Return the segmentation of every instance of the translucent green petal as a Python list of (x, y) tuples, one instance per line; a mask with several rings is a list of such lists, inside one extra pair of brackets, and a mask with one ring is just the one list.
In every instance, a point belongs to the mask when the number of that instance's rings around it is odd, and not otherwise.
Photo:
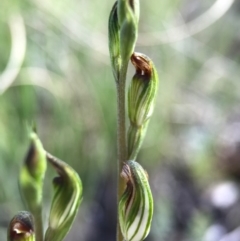
[(36, 233), (36, 241), (42, 241), (43, 237), (42, 213), (42, 201), (43, 181), (47, 167), (46, 154), (41, 142), (35, 132), (30, 133), (30, 146), (25, 159), (24, 164), (21, 169), (20, 172), (19, 184), (23, 200), (27, 207), (33, 215), (35, 219)]
[(128, 64), (130, 58), (134, 51), (135, 46), (138, 34), (139, 9), (139, 1), (137, 0), (133, 1), (127, 0), (119, 0), (117, 8), (118, 12), (118, 17), (120, 28), (120, 52), (122, 63), (123, 66)]
[(134, 161), (128, 161), (123, 167), (121, 175), (127, 182), (125, 191), (122, 196), (119, 203), (119, 220), (122, 233), (126, 241), (140, 241), (144, 240), (149, 233), (152, 219), (153, 211), (153, 199), (150, 187), (148, 182), (148, 178), (147, 174), (140, 164)]
[(61, 241), (66, 235), (70, 229), (78, 211), (82, 198), (82, 183), (78, 175), (73, 168), (68, 165), (64, 162), (54, 157), (49, 154), (47, 154), (48, 161), (50, 162), (60, 176), (53, 178), (54, 194), (50, 211), (49, 222), (49, 226), (46, 233), (45, 237), (45, 241)]
[(111, 63), (114, 76), (115, 80), (118, 81), (120, 72), (121, 65), (120, 48), (120, 27), (118, 22), (117, 9), (117, 3), (116, 1), (111, 11), (109, 18), (108, 28), (109, 38), (109, 50)]

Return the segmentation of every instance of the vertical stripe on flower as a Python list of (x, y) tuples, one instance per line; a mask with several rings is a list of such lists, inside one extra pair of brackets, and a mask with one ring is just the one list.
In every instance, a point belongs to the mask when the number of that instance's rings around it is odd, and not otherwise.
[(129, 161), (124, 164), (122, 170), (121, 175), (126, 181), (126, 187), (125, 191), (122, 196), (119, 203), (119, 220), (121, 228), (122, 233), (126, 241), (140, 241), (144, 240), (149, 233), (152, 219), (153, 211), (153, 200), (150, 188), (148, 181), (148, 177), (146, 172), (141, 165), (134, 161)]

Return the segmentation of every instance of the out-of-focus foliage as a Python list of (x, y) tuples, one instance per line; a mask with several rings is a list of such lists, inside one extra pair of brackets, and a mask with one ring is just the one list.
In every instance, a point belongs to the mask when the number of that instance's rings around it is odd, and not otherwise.
[[(239, 40), (240, 4), (235, 0), (187, 0), (183, 1), (177, 0), (164, 1), (150, 0), (140, 1), (141, 7), (138, 42), (136, 50), (145, 53), (154, 61), (160, 80), (155, 109), (138, 160), (147, 169), (153, 193), (155, 206), (151, 231), (147, 240), (179, 241), (196, 240), (211, 241), (228, 240), (229, 235), (238, 235), (240, 220), (239, 221), (240, 133), (240, 95)], [(15, 213), (23, 207), (20, 197), (17, 182), (20, 168), (28, 145), (27, 124), (33, 120), (37, 123), (38, 133), (46, 149), (67, 162), (79, 172), (83, 183), (84, 197), (81, 210), (73, 227), (67, 238), (71, 240), (114, 240), (115, 235), (116, 205), (116, 97), (115, 84), (110, 65), (107, 35), (108, 17), (114, 1), (60, 0), (62, 1), (34, 0), (12, 1), (2, 0), (0, 10), (0, 202), (0, 239), (5, 241), (7, 224)], [(49, 171), (47, 175), (44, 200), (48, 208), (52, 190), (50, 184), (53, 172)], [(135, 71), (132, 65), (129, 70), (129, 82)]]

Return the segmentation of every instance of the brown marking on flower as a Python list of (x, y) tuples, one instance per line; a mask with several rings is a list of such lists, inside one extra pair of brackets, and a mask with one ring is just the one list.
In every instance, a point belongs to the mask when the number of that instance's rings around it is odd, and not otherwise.
[(135, 53), (137, 52), (133, 53), (131, 57), (131, 61), (134, 66), (136, 70), (136, 73), (145, 76), (151, 76), (152, 72), (152, 65), (150, 60), (146, 55), (139, 53)]
[(16, 240), (21, 239), (24, 237), (28, 237), (34, 233), (33, 221), (33, 217), (28, 212), (24, 211), (20, 212), (11, 220), (9, 227), (9, 235), (11, 238), (11, 240)]
[(124, 163), (123, 168), (122, 166), (122, 170), (120, 174), (121, 177), (124, 178), (127, 183), (130, 181), (132, 173), (131, 175), (131, 173), (130, 166), (129, 168), (128, 164)]

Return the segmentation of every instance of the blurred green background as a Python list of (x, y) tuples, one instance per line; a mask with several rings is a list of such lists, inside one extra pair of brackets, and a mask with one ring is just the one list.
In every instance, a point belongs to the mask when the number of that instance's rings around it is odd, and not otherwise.
[[(141, 13), (137, 46), (136, 51), (144, 53), (153, 59), (159, 74), (160, 81), (156, 107), (144, 142), (138, 160), (148, 172), (155, 202), (154, 219), (148, 241), (239, 241), (240, 223), (240, 191), (239, 187), (240, 167), (240, 78), (240, 42), (239, 27), (240, 19), (240, 3), (235, 0), (172, 0), (166, 1), (150, 0), (141, 2)], [(115, 241), (116, 202), (116, 91), (109, 60), (107, 29), (109, 14), (114, 1), (54, 0), (32, 0), (12, 1), (2, 0), (0, 4), (0, 232), (1, 240), (6, 240), (6, 228), (11, 217), (19, 210), (24, 210), (18, 187), (18, 173), (28, 147), (27, 124), (36, 121), (39, 136), (46, 150), (73, 166), (80, 174), (84, 187), (84, 198), (76, 221), (66, 240), (93, 241), (98, 240)], [(44, 217), (46, 224), (52, 191), (51, 182), (54, 172), (50, 167), (46, 180), (44, 199), (45, 204)], [(129, 66), (128, 82), (134, 74), (133, 67)]]

